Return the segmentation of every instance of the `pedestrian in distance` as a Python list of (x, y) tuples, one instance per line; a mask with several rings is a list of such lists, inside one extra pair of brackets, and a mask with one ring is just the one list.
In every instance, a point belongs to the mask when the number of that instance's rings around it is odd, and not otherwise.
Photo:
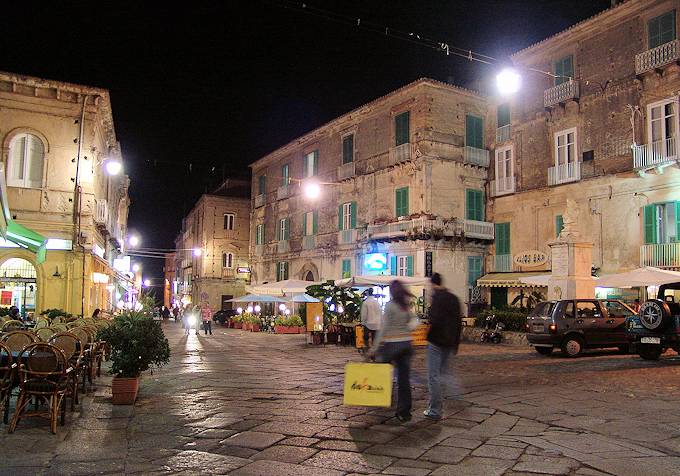
[(375, 357), (378, 362), (393, 363), (397, 371), (397, 399), (396, 418), (402, 422), (408, 422), (411, 418), (412, 399), (410, 383), (410, 364), (413, 352), (411, 331), (418, 327), (418, 319), (410, 310), (410, 300), (414, 297), (399, 280), (394, 280), (390, 285), (390, 293), (392, 300), (386, 305), (381, 326), (376, 335), (369, 357)]
[(641, 305), (640, 303), (640, 299), (638, 298), (636, 298), (631, 306), (632, 310), (637, 314), (639, 313)]
[(97, 308), (93, 311), (92, 318), (95, 319), (96, 319), (100, 317), (101, 310), (98, 308)]
[(190, 309), (185, 309), (182, 316), (182, 324), (184, 328), (185, 334), (186, 336), (190, 335), (190, 330), (192, 326), (192, 320), (195, 320), (196, 318), (193, 314)]
[[(205, 335), (212, 334), (212, 329), (211, 325), (212, 321), (212, 310), (208, 302), (204, 302), (201, 307), (200, 312), (203, 325), (204, 333)], [(198, 328), (197, 333), (198, 335)]]
[(382, 315), (382, 311), (380, 305), (377, 300), (373, 295), (373, 289), (369, 288), (366, 292), (366, 298), (362, 304), (361, 311), (361, 323), (363, 327), (364, 352), (366, 352), (370, 349), (369, 345), (375, 340), (375, 332), (381, 327)]
[(169, 319), (171, 314), (169, 308), (164, 305), (161, 308), (161, 318), (164, 320)]
[(439, 421), (442, 417), (442, 394), (441, 375), (445, 373), (450, 356), (457, 354), (460, 338), (462, 322), (458, 298), (443, 286), (442, 278), (439, 273), (434, 273), (430, 279), (432, 290), (431, 305), (429, 311), (430, 328), (427, 337), (428, 342), (427, 355), (429, 399), (428, 407), (424, 412), (425, 417)]

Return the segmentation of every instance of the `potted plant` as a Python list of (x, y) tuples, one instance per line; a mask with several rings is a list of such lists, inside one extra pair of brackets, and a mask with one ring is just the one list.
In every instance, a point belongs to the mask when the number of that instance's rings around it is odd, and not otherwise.
[(249, 314), (246, 318), (248, 325), (248, 330), (252, 332), (260, 332), (261, 322), (259, 317), (253, 314)]
[(97, 337), (97, 341), (105, 341), (110, 348), (112, 365), (110, 371), (114, 376), (112, 384), (113, 404), (133, 404), (136, 399), (139, 386), (139, 375), (153, 366), (161, 366), (169, 362), (170, 350), (168, 342), (159, 323), (137, 311), (124, 311), (115, 317), (110, 326), (99, 330)]
[(243, 314), (238, 314), (234, 316), (233, 316), (232, 320), (233, 324), (233, 328), (238, 329), (242, 329), (243, 322), (244, 318)]
[(275, 332), (281, 334), (297, 334), (305, 332), (303, 325), (302, 319), (297, 315), (293, 315), (288, 317), (280, 316), (275, 319)]

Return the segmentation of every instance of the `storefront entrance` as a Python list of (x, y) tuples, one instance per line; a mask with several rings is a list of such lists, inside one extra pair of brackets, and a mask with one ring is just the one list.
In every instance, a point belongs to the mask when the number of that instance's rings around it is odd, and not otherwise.
[(491, 307), (497, 309), (507, 307), (508, 303), (508, 288), (504, 287), (491, 287)]
[(15, 306), (20, 310), (20, 314), (24, 317), (30, 317), (34, 315), (36, 307), (37, 287), (37, 277), (35, 268), (29, 261), (19, 258), (10, 258), (0, 266), (0, 307), (7, 308)]

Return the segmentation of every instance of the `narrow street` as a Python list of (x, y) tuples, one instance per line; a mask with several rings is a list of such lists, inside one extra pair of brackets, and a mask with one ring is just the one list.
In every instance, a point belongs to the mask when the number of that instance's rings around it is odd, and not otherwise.
[(145, 377), (135, 407), (110, 405), (109, 377), (102, 377), (77, 412), (67, 414), (67, 424), (53, 437), (42, 420), (24, 421), (14, 434), (0, 433), (0, 474), (165, 474), (322, 475), (370, 473), (414, 475), (440, 474), (476, 474), (673, 475), (680, 466), (680, 424), (678, 383), (680, 359), (668, 356), (658, 363), (645, 362), (636, 357), (602, 351), (569, 361), (556, 354), (546, 359), (524, 348), (466, 344), (453, 365), (444, 420), (437, 423), (422, 418), (426, 394), (423, 350), (414, 357), (414, 420), (400, 425), (389, 410), (342, 406), (343, 364), (359, 358), (354, 348), (305, 346), (303, 336), (250, 333), (218, 327), (213, 336), (184, 336), (181, 327), (171, 322), (164, 325), (173, 350), (172, 364)]

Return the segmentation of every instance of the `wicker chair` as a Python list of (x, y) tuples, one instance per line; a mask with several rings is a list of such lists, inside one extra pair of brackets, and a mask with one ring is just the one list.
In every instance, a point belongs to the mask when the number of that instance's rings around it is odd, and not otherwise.
[(16, 320), (9, 320), (4, 323), (0, 329), (1, 332), (9, 332), (17, 330), (21, 330), (24, 329), (24, 325), (22, 321)]
[[(9, 427), (9, 433), (13, 432), (21, 418), (31, 416), (47, 417), (50, 421), (51, 432), (56, 435), (58, 418), (61, 410), (61, 423), (64, 424), (65, 416), (65, 408), (63, 401), (69, 389), (69, 374), (72, 370), (69, 366), (66, 358), (61, 350), (51, 344), (43, 343), (35, 343), (25, 348), (18, 359), (26, 362), (19, 367), (19, 375), (20, 391), (15, 412)], [(32, 398), (43, 400), (46, 404), (46, 410), (42, 411), (38, 408), (30, 412), (28, 408)]]
[(49, 340), (53, 335), (57, 333), (58, 332), (54, 329), (50, 327), (45, 327), (47, 328), (43, 328), (35, 329), (34, 332), (42, 342), (49, 342)]
[(83, 346), (80, 339), (74, 333), (64, 332), (54, 334), (48, 342), (60, 349), (64, 354), (70, 366), (73, 370), (69, 375), (69, 389), (67, 394), (71, 399), (71, 409), (73, 412), (75, 404), (79, 404), (78, 393), (78, 378), (84, 373), (83, 356)]
[(21, 352), (25, 347), (38, 341), (38, 337), (33, 333), (29, 331), (18, 330), (12, 331), (5, 334), (0, 337), (0, 343), (4, 343), (12, 352)]
[(60, 323), (53, 323), (50, 327), (54, 329), (57, 332), (64, 332), (68, 331), (68, 328), (66, 324)]
[(36, 322), (34, 329), (46, 328), (50, 326), (50, 322), (48, 319), (44, 318), (39, 318)]
[(3, 344), (0, 344), (0, 410), (2, 410), (3, 416), (3, 421), (6, 425), (8, 422), (10, 397), (13, 384), (13, 378), (15, 367), (14, 360), (12, 356), (12, 352), (8, 347)]
[(81, 341), (81, 347), (83, 351), (83, 355), (81, 364), (83, 377), (82, 380), (82, 391), (85, 391), (85, 385), (87, 380), (91, 385), (93, 381), (94, 364), (93, 366), (93, 353), (97, 351), (94, 346), (93, 338), (91, 333), (86, 327), (76, 327), (68, 331), (75, 335)]

